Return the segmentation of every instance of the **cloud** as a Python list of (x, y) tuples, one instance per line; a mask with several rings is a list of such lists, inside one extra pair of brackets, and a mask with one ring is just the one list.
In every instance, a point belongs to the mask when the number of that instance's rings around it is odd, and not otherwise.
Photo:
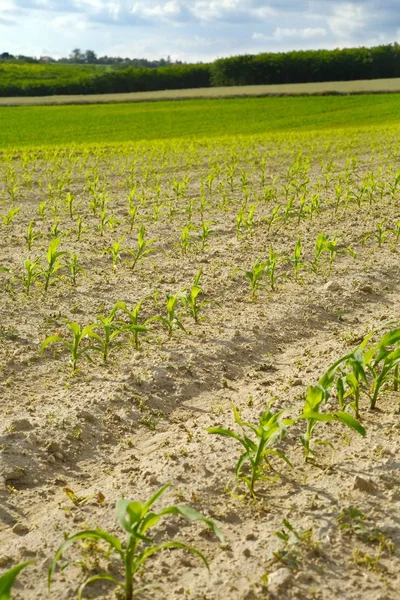
[(119, 53), (118, 48), (126, 49), (123, 55), (156, 57), (169, 55), (185, 60), (209, 60), (218, 56), (265, 51), (277, 51), (323, 47), (328, 48), (389, 43), (400, 39), (400, 26), (399, 0), (93, 0), (0, 0), (1, 50), (28, 54), (28, 48), (36, 48), (36, 54), (40, 54), (45, 45), (47, 50), (53, 47), (57, 56), (68, 54), (73, 47), (92, 48), (99, 54)]
[(332, 33), (339, 38), (348, 38), (366, 25), (368, 18), (365, 8), (361, 5), (354, 3), (341, 3), (334, 7), (333, 16), (329, 17), (327, 21)]
[(319, 38), (323, 37), (327, 35), (327, 30), (321, 27), (317, 28), (308, 27), (304, 28), (285, 28), (277, 27), (273, 34), (273, 38), (279, 41), (288, 38), (295, 38), (306, 39)]

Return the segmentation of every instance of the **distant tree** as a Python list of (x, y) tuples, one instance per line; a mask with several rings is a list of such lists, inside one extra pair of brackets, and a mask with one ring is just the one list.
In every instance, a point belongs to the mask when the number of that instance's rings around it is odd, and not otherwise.
[(7, 60), (14, 59), (14, 56), (11, 54), (7, 52), (4, 52), (0, 54), (0, 60)]
[(88, 64), (96, 64), (98, 61), (96, 53), (92, 50), (86, 50), (84, 57), (84, 62)]
[(74, 48), (76, 49), (73, 49), (69, 57), (70, 62), (75, 63), (83, 63), (85, 60), (85, 54), (78, 48)]

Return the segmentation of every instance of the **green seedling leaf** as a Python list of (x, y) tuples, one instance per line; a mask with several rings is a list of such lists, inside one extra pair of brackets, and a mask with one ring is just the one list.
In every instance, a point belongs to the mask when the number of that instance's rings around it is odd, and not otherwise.
[(28, 566), (34, 562), (32, 561), (26, 561), (22, 563), (13, 567), (4, 573), (0, 577), (0, 600), (11, 600), (11, 590), (19, 573)]

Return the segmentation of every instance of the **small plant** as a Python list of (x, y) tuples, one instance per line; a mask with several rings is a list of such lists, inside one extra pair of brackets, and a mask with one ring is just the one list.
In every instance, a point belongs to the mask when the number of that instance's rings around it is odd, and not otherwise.
[(104, 208), (100, 213), (99, 223), (97, 228), (101, 236), (103, 236), (106, 228), (107, 227), (111, 230), (113, 229), (118, 222), (115, 218), (114, 215), (108, 213), (106, 208)]
[(166, 294), (166, 311), (167, 315), (166, 317), (162, 316), (154, 317), (158, 320), (167, 328), (169, 337), (171, 337), (174, 329), (177, 327), (186, 333), (188, 333), (176, 313), (177, 306), (179, 301), (183, 301), (183, 294), (171, 295)]
[(92, 337), (92, 330), (90, 326), (88, 326), (81, 328), (79, 324), (75, 322), (70, 322), (66, 325), (72, 335), (72, 340), (66, 340), (60, 335), (54, 335), (47, 337), (41, 345), (41, 354), (43, 354), (46, 348), (50, 345), (56, 343), (61, 343), (66, 347), (70, 355), (69, 364), (74, 372), (76, 370), (78, 361), (82, 356), (87, 355), (90, 351), (94, 349), (92, 346), (86, 346), (82, 347), (82, 342), (87, 338)]
[(143, 302), (146, 298), (142, 298), (132, 309), (128, 309), (126, 303), (122, 302), (117, 302), (113, 309), (113, 313), (119, 309), (123, 311), (125, 315), (129, 318), (129, 323), (125, 324), (122, 324), (123, 331), (129, 332), (133, 336), (133, 340), (136, 350), (139, 350), (139, 334), (148, 332), (148, 328), (146, 327), (146, 323), (154, 319), (146, 319), (141, 325), (139, 322), (139, 313)]
[(32, 247), (33, 242), (37, 239), (40, 238), (41, 234), (37, 232), (34, 232), (34, 225), (35, 225), (34, 221), (30, 221), (25, 238), (27, 245), (28, 250), (30, 251)]
[(32, 561), (26, 561), (13, 567), (4, 573), (0, 577), (0, 600), (11, 600), (11, 591), (17, 577), (21, 571), (34, 562)]
[(273, 208), (270, 216), (268, 217), (264, 217), (263, 221), (267, 224), (267, 231), (269, 232), (273, 225), (277, 223), (281, 220), (282, 220), (282, 216), (280, 214), (281, 209), (281, 205), (280, 204)]
[(201, 241), (202, 245), (201, 246), (201, 250), (204, 251), (207, 243), (207, 241), (210, 235), (213, 231), (209, 226), (214, 224), (214, 221), (205, 221), (203, 220), (201, 225), (200, 236)]
[(45, 201), (43, 201), (39, 203), (39, 210), (38, 208), (39, 215), (43, 222), (45, 219), (45, 214), (47, 207), (47, 202)]
[(70, 252), (68, 257), (65, 262), (69, 270), (70, 279), (73, 286), (76, 286), (76, 279), (79, 274), (86, 276), (86, 272), (82, 265), (79, 262), (79, 254), (75, 254), (72, 252)]
[(273, 553), (275, 560), (282, 562), (286, 566), (293, 569), (299, 568), (303, 555), (303, 550), (311, 550), (313, 554), (320, 554), (319, 546), (312, 539), (313, 530), (311, 528), (301, 532), (296, 530), (293, 526), (287, 519), (283, 519), (283, 529), (274, 533), (283, 543), (283, 547), (278, 551)]
[(299, 275), (300, 269), (305, 265), (301, 262), (302, 260), (302, 251), (303, 253), (302, 247), (301, 238), (298, 238), (295, 245), (294, 251), (292, 256), (289, 260), (293, 266), (295, 276), (295, 280), (298, 281), (299, 279)]
[[(347, 355), (333, 364), (331, 368), (324, 374), (317, 385), (308, 387), (303, 413), (300, 418), (307, 420), (307, 428), (305, 433), (300, 436), (301, 442), (305, 450), (305, 457), (307, 461), (311, 453), (314, 454), (311, 444), (314, 430), (318, 422), (323, 422), (338, 421), (346, 425), (360, 434), (365, 437), (366, 431), (358, 421), (346, 412), (342, 411), (323, 413), (319, 411), (331, 395), (331, 386), (338, 368), (344, 362), (351, 356)], [(324, 440), (313, 440), (315, 445), (325, 444), (333, 447), (330, 441)]]
[[(92, 349), (100, 353), (105, 363), (107, 362), (112, 342), (116, 339), (115, 338), (123, 333), (123, 330), (120, 323), (115, 320), (115, 311), (114, 308), (108, 316), (99, 315), (95, 324), (90, 327), (89, 336), (95, 340)], [(95, 328), (101, 330), (102, 336), (94, 331)]]
[(381, 391), (384, 386), (393, 381), (394, 387), (398, 386), (398, 367), (400, 363), (400, 346), (398, 345), (400, 341), (400, 328), (396, 328), (383, 335), (377, 344), (367, 352), (364, 361), (373, 378), (369, 393), (371, 400), (370, 408), (374, 409)]
[(136, 250), (128, 249), (127, 247), (126, 251), (132, 256), (133, 260), (131, 264), (132, 271), (136, 267), (137, 262), (145, 258), (149, 254), (154, 251), (154, 246), (153, 248), (152, 243), (156, 241), (155, 237), (149, 240), (146, 240), (146, 234), (145, 227), (142, 225), (139, 229), (137, 241), (137, 246)]
[(22, 279), (22, 283), (25, 289), (27, 295), (29, 297), (32, 285), (40, 274), (41, 270), (40, 263), (39, 265), (38, 259), (32, 261), (31, 259), (27, 259), (23, 262)]
[(56, 273), (63, 267), (63, 263), (59, 259), (67, 253), (64, 251), (57, 251), (60, 243), (60, 238), (56, 238), (51, 241), (46, 255), (47, 263), (46, 267), (41, 267), (40, 275), (44, 277), (44, 290), (46, 293), (50, 284), (56, 276)]
[(252, 295), (251, 298), (253, 302), (256, 300), (258, 290), (260, 286), (263, 277), (265, 273), (265, 269), (266, 263), (261, 261), (260, 259), (257, 259), (251, 268), (251, 270), (244, 270), (245, 275), (249, 281), (251, 287), (251, 291)]
[(71, 220), (73, 217), (74, 206), (76, 198), (75, 194), (72, 193), (68, 191), (64, 200), (64, 203), (69, 213)]
[(136, 587), (136, 576), (149, 557), (162, 550), (174, 548), (184, 550), (198, 556), (209, 570), (208, 563), (204, 555), (197, 549), (177, 541), (170, 541), (158, 544), (154, 544), (148, 533), (149, 529), (157, 525), (160, 519), (168, 515), (180, 515), (191, 521), (201, 521), (208, 525), (219, 540), (223, 542), (223, 535), (214, 522), (206, 518), (190, 507), (177, 505), (168, 506), (157, 513), (150, 509), (170, 485), (166, 484), (144, 503), (124, 499), (118, 500), (116, 507), (116, 514), (119, 524), (128, 537), (125, 542), (103, 530), (84, 530), (72, 535), (65, 540), (56, 553), (48, 572), (48, 583), (49, 589), (58, 563), (62, 558), (65, 551), (75, 543), (84, 540), (104, 541), (110, 548), (110, 552), (115, 552), (121, 559), (124, 571), (124, 579), (119, 579), (106, 573), (101, 573), (90, 577), (80, 586), (77, 599), (81, 599), (84, 588), (91, 583), (101, 580), (108, 581), (120, 590), (124, 600), (131, 600), (143, 590)]
[(272, 291), (276, 290), (276, 284), (278, 276), (276, 270), (278, 263), (279, 256), (277, 252), (274, 251), (272, 244), (271, 243), (269, 253), (267, 259), (264, 264), (264, 272), (269, 281)]
[(394, 554), (396, 548), (394, 543), (378, 528), (368, 526), (368, 520), (365, 514), (354, 506), (351, 506), (342, 510), (337, 519), (340, 530), (345, 534), (350, 535), (354, 535), (359, 539), (365, 543), (374, 545), (378, 545), (380, 553)]
[(181, 232), (180, 236), (180, 240), (179, 244), (181, 249), (182, 255), (186, 255), (187, 254), (191, 244), (193, 244), (194, 239), (192, 235), (191, 234), (195, 229), (196, 231), (196, 227), (190, 223), (184, 227)]
[(105, 250), (106, 253), (111, 255), (113, 263), (113, 267), (114, 271), (116, 269), (118, 264), (121, 260), (121, 253), (123, 250), (122, 244), (123, 244), (125, 237), (126, 236), (122, 236), (121, 239), (113, 243), (111, 247)]
[(185, 306), (197, 324), (199, 320), (199, 313), (204, 306), (210, 302), (206, 300), (199, 302), (199, 297), (202, 293), (202, 289), (200, 284), (200, 280), (202, 273), (202, 269), (200, 269), (195, 277), (192, 287), (188, 290), (182, 293), (182, 300)]
[(83, 221), (81, 216), (79, 215), (76, 221), (76, 229), (74, 232), (77, 236), (77, 240), (80, 241), (83, 232), (88, 230), (88, 226), (84, 225)]
[(2, 215), (2, 219), (6, 227), (7, 227), (11, 224), (13, 220), (20, 211), (22, 207), (18, 207), (14, 208), (11, 207), (6, 215)]
[[(235, 439), (245, 450), (240, 456), (237, 463), (235, 472), (237, 479), (245, 483), (251, 496), (255, 496), (254, 488), (257, 481), (261, 479), (272, 481), (276, 481), (278, 477), (267, 477), (264, 473), (266, 464), (272, 470), (272, 466), (269, 461), (270, 456), (276, 456), (285, 461), (292, 469), (292, 464), (286, 455), (278, 449), (271, 447), (285, 436), (287, 426), (293, 423), (292, 419), (284, 419), (285, 413), (283, 410), (273, 414), (270, 409), (272, 400), (260, 417), (259, 423), (255, 425), (242, 420), (239, 410), (233, 405), (234, 420), (242, 430), (242, 435), (238, 434), (232, 430), (218, 427), (207, 428), (208, 433), (221, 435)], [(249, 462), (250, 476), (247, 476), (244, 472), (244, 465)], [(253, 439), (249, 436), (252, 435)]]

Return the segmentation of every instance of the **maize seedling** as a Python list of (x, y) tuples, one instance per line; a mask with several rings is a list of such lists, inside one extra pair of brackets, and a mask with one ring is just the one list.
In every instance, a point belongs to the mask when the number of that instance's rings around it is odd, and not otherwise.
[(68, 363), (71, 367), (73, 371), (76, 371), (78, 360), (83, 356), (88, 354), (95, 347), (89, 346), (81, 347), (83, 340), (91, 336), (92, 331), (90, 326), (88, 326), (81, 328), (79, 324), (75, 322), (68, 322), (67, 326), (73, 336), (71, 341), (65, 339), (59, 335), (48, 336), (41, 345), (41, 354), (43, 354), (46, 348), (50, 345), (56, 343), (60, 343), (64, 345), (69, 352), (70, 356)]
[(82, 265), (79, 262), (79, 254), (75, 254), (72, 252), (69, 253), (69, 258), (66, 259), (65, 263), (69, 270), (70, 278), (73, 286), (76, 286), (76, 279), (79, 274), (86, 276), (86, 272)]
[(203, 291), (200, 284), (200, 280), (202, 273), (202, 269), (200, 269), (196, 275), (192, 286), (189, 290), (185, 290), (182, 294), (181, 298), (185, 307), (186, 307), (196, 323), (198, 323), (199, 319), (199, 313), (205, 305), (210, 303), (210, 301), (205, 300), (201, 302), (198, 301), (200, 295)]
[(6, 227), (8, 227), (12, 222), (15, 217), (20, 211), (22, 207), (18, 207), (14, 208), (11, 207), (6, 215), (2, 215), (2, 219)]
[(22, 283), (25, 289), (27, 296), (29, 296), (32, 285), (36, 279), (41, 273), (41, 268), (38, 259), (34, 260), (28, 259), (23, 262)]
[(58, 251), (58, 247), (60, 243), (60, 238), (56, 238), (51, 241), (46, 255), (47, 263), (47, 267), (41, 267), (39, 275), (44, 277), (44, 291), (47, 292), (49, 286), (52, 280), (56, 277), (56, 273), (64, 266), (59, 258), (67, 253), (64, 251)]
[(169, 337), (171, 337), (174, 329), (177, 327), (186, 333), (188, 333), (178, 316), (176, 314), (176, 309), (179, 301), (183, 301), (183, 294), (171, 295), (166, 294), (166, 310), (167, 316), (165, 317), (161, 315), (152, 319), (154, 320), (158, 320), (167, 328)]
[(25, 237), (25, 238), (27, 245), (28, 250), (30, 251), (32, 247), (33, 242), (37, 239), (40, 238), (41, 234), (39, 233), (34, 232), (33, 228), (35, 223), (33, 222), (35, 221), (31, 221), (28, 225), (27, 233)]
[(121, 260), (121, 252), (123, 251), (122, 244), (124, 242), (125, 236), (122, 236), (119, 240), (113, 243), (111, 247), (105, 250), (105, 253), (110, 254), (111, 254), (112, 259), (113, 263), (113, 267), (114, 271), (116, 269), (118, 264)]
[[(292, 468), (292, 464), (286, 455), (278, 449), (272, 447), (277, 441), (281, 440), (285, 436), (287, 426), (293, 424), (292, 420), (283, 418), (287, 414), (283, 410), (273, 414), (270, 409), (272, 401), (268, 404), (267, 408), (261, 415), (258, 425), (253, 425), (250, 423), (242, 420), (239, 410), (233, 405), (233, 409), (235, 422), (239, 425), (242, 430), (242, 436), (231, 430), (219, 427), (207, 428), (208, 433), (221, 435), (233, 438), (244, 447), (245, 451), (240, 456), (236, 465), (235, 474), (238, 480), (244, 481), (251, 495), (255, 498), (255, 493), (254, 488), (257, 481), (261, 479), (271, 481), (276, 481), (280, 476), (270, 477), (265, 477), (264, 472), (265, 464), (273, 470), (268, 457), (275, 456), (285, 461)], [(247, 461), (249, 464), (251, 476), (245, 475), (243, 467)], [(248, 436), (253, 434), (253, 440)]]
[(136, 350), (139, 350), (139, 333), (148, 333), (148, 329), (146, 326), (147, 323), (154, 319), (153, 318), (147, 319), (141, 324), (139, 324), (139, 312), (141, 308), (143, 301), (146, 299), (144, 298), (133, 307), (133, 309), (129, 310), (125, 302), (117, 302), (114, 307), (113, 310), (114, 313), (119, 309), (123, 311), (125, 315), (129, 318), (129, 323), (122, 324), (122, 330), (128, 332), (133, 335), (133, 340)]
[(32, 561), (26, 561), (22, 563), (13, 567), (4, 573), (0, 577), (0, 600), (11, 600), (11, 591), (17, 577), (21, 571), (34, 562)]
[(153, 541), (148, 534), (149, 529), (155, 526), (164, 516), (173, 515), (183, 516), (190, 521), (200, 521), (205, 523), (222, 542), (223, 540), (222, 533), (213, 521), (205, 517), (190, 507), (177, 505), (168, 506), (157, 513), (150, 509), (169, 486), (169, 483), (160, 489), (144, 503), (122, 499), (117, 501), (116, 510), (116, 516), (120, 526), (128, 536), (126, 543), (104, 530), (83, 530), (68, 537), (59, 548), (48, 571), (48, 584), (49, 590), (57, 565), (62, 558), (65, 551), (75, 543), (84, 540), (104, 541), (110, 548), (110, 553), (115, 552), (121, 559), (124, 571), (124, 580), (105, 573), (97, 574), (88, 578), (80, 587), (78, 593), (78, 600), (82, 599), (83, 591), (87, 585), (101, 580), (110, 582), (121, 591), (123, 600), (131, 600), (147, 588), (136, 588), (136, 577), (148, 558), (160, 551), (173, 548), (184, 550), (199, 557), (209, 570), (209, 566), (204, 554), (195, 548), (178, 541), (170, 541), (153, 545)]
[[(92, 349), (100, 353), (104, 362), (107, 362), (111, 345), (115, 338), (124, 332), (123, 331), (121, 324), (115, 320), (115, 313), (114, 308), (108, 316), (98, 315), (96, 323), (90, 326), (88, 334), (89, 338), (94, 338), (95, 342)], [(100, 329), (103, 335), (98, 334), (94, 330), (95, 328)]]
[(153, 248), (152, 243), (156, 241), (156, 238), (146, 240), (146, 233), (145, 228), (142, 224), (138, 231), (137, 246), (136, 251), (128, 248), (125, 250), (132, 256), (133, 260), (131, 267), (132, 271), (134, 269), (138, 261), (144, 259), (146, 255), (147, 255), (154, 251), (154, 246)]
[(366, 352), (364, 359), (366, 366), (372, 375), (373, 379), (370, 389), (370, 397), (371, 401), (370, 408), (374, 409), (383, 386), (394, 380), (394, 386), (398, 387), (398, 366), (400, 363), (400, 346), (398, 345), (400, 341), (400, 327), (383, 335), (375, 347)]
[[(299, 437), (305, 450), (305, 457), (307, 461), (309, 456), (314, 453), (311, 447), (311, 442), (315, 428), (318, 422), (340, 421), (364, 437), (366, 436), (366, 431), (358, 421), (346, 412), (342, 411), (327, 413), (319, 412), (323, 405), (328, 399), (331, 393), (331, 387), (337, 371), (341, 364), (348, 360), (352, 354), (339, 358), (322, 377), (316, 386), (309, 386), (308, 389), (302, 414), (300, 418), (307, 420), (307, 427), (306, 432)], [(314, 445), (323, 444), (328, 445), (333, 448), (332, 444), (328, 441), (324, 440), (315, 440)]]

